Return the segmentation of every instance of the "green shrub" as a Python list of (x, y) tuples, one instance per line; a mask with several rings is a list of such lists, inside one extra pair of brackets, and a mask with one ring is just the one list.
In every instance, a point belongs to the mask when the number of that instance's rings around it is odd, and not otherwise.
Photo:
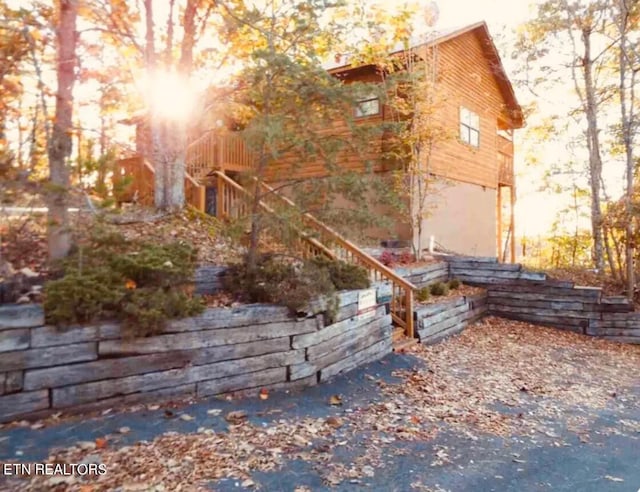
[(324, 295), (334, 295), (335, 287), (331, 281), (329, 271), (313, 262), (286, 261), (273, 255), (266, 254), (259, 257), (256, 266), (252, 271), (248, 269), (246, 262), (233, 265), (227, 269), (223, 277), (223, 287), (237, 298), (247, 302), (257, 302), (270, 303), (287, 306), (292, 312), (297, 312), (305, 308), (312, 299)]
[(419, 302), (426, 302), (430, 297), (430, 291), (429, 287), (422, 287), (416, 291), (416, 300)]
[(460, 280), (455, 278), (453, 279), (451, 279), (448, 284), (449, 288), (453, 290), (457, 290), (462, 284)]
[(184, 292), (174, 289), (150, 287), (145, 287), (131, 291), (122, 304), (123, 315), (122, 319), (125, 336), (146, 336), (157, 334), (164, 326), (165, 320), (179, 318), (196, 315), (202, 311), (203, 305), (200, 298), (195, 298)]
[(110, 274), (106, 268), (81, 274), (76, 271), (70, 272), (62, 278), (48, 282), (45, 287), (44, 308), (48, 322), (57, 325), (67, 325), (88, 322), (112, 315), (117, 309), (125, 293), (124, 280), (120, 285), (116, 285), (114, 279), (118, 275)]
[(430, 286), (430, 291), (432, 295), (437, 296), (444, 296), (448, 294), (449, 293), (449, 289), (448, 285), (442, 282), (438, 282), (433, 284)]
[(334, 286), (338, 290), (349, 290), (366, 289), (370, 287), (370, 280), (369, 275), (366, 269), (358, 265), (350, 264), (340, 260), (330, 260), (324, 257), (316, 257), (311, 261), (321, 269), (325, 269), (329, 272), (330, 279)]
[(86, 246), (76, 249), (71, 256), (58, 266), (59, 279), (48, 282), (45, 286), (45, 297), (44, 306), (47, 322), (59, 326), (95, 321), (101, 319), (114, 319), (122, 322), (127, 334), (131, 336), (145, 336), (162, 331), (167, 320), (194, 315), (202, 311), (203, 305), (200, 299), (191, 295), (190, 289), (196, 262), (196, 252), (194, 248), (181, 242), (163, 245), (138, 241), (128, 241), (120, 234), (103, 226), (98, 226), (92, 232)]
[(328, 311), (333, 310), (336, 290), (362, 289), (370, 287), (368, 275), (364, 268), (339, 261), (334, 261), (322, 258), (315, 258), (309, 261), (295, 261), (267, 254), (259, 257), (255, 268), (250, 272), (245, 262), (233, 265), (225, 272), (223, 279), (223, 287), (238, 299), (247, 302), (260, 302), (284, 305), (294, 312), (299, 312), (307, 308), (310, 302), (320, 297), (328, 297)]

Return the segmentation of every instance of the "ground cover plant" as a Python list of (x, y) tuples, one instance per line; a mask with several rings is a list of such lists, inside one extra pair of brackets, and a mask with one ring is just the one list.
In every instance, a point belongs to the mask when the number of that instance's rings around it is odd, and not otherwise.
[(127, 239), (113, 228), (105, 225), (97, 225), (84, 243), (80, 244), (70, 256), (58, 265), (53, 279), (46, 284), (44, 306), (47, 322), (62, 327), (78, 323), (90, 322), (102, 319), (114, 319), (122, 322), (126, 334), (133, 336), (145, 336), (161, 331), (167, 320), (194, 315), (202, 311), (203, 305), (200, 298), (192, 293), (192, 282), (197, 257), (195, 248), (184, 242), (177, 241), (165, 244), (159, 244), (141, 239)]

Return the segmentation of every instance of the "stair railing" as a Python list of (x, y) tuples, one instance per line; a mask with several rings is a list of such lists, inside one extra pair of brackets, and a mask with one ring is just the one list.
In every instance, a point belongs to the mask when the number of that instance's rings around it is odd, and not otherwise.
[[(224, 218), (236, 219), (247, 216), (250, 212), (247, 200), (251, 199), (251, 193), (240, 185), (221, 172), (216, 171), (212, 174), (216, 179), (217, 193), (216, 216)], [(335, 253), (317, 240), (317, 239), (306, 234), (301, 230), (294, 228), (297, 236), (296, 243), (297, 249), (301, 251), (303, 258), (309, 258), (319, 256), (324, 256), (331, 259), (336, 259)], [(259, 207), (272, 216), (279, 217), (276, 211), (268, 205), (261, 201)]]
[[(366, 268), (373, 282), (388, 282), (391, 286), (391, 294), (390, 309), (392, 318), (398, 325), (403, 327), (408, 338), (414, 338), (414, 327), (413, 310), (415, 286), (368, 254), (337, 232), (308, 213), (302, 213), (302, 219), (304, 224), (315, 231), (320, 236), (318, 240), (301, 232), (304, 244), (312, 248), (307, 250), (307, 254), (313, 256), (321, 254)], [(248, 191), (222, 173), (214, 172), (218, 179), (218, 197), (221, 214), (234, 218), (247, 214), (246, 203), (242, 205), (238, 203), (239, 194), (250, 196)], [(262, 188), (265, 192), (260, 204), (261, 208), (275, 215), (274, 207), (267, 205), (268, 201), (275, 200), (288, 207), (299, 210), (295, 203), (265, 183), (261, 183)]]

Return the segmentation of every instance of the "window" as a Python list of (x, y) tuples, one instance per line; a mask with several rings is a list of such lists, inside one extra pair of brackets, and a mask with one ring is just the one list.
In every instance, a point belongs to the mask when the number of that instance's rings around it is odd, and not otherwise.
[(480, 133), (479, 116), (466, 108), (461, 106), (460, 109), (460, 139), (461, 141), (474, 147), (479, 147), (479, 137)]
[(363, 117), (372, 116), (380, 114), (380, 102), (378, 98), (374, 95), (368, 95), (368, 96), (358, 101), (355, 111), (355, 117)]

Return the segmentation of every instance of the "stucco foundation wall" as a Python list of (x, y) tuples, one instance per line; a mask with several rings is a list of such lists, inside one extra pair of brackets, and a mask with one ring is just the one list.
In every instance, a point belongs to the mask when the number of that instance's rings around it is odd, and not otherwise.
[(436, 241), (447, 249), (460, 254), (476, 256), (496, 256), (497, 213), (496, 208), (497, 201), (496, 190), (491, 188), (454, 181), (444, 182), (440, 181), (434, 185), (435, 190), (433, 197), (429, 200), (428, 209), (431, 215), (423, 221), (422, 242), (422, 248), (426, 250), (429, 246), (429, 238), (433, 235)]
[(222, 308), (208, 309), (200, 316), (171, 322), (161, 335), (127, 340), (122, 338), (120, 326), (110, 323), (74, 327), (62, 330), (45, 325), (42, 309), (38, 306), (0, 305), (0, 422), (42, 416), (55, 411), (87, 411), (107, 406), (159, 400), (175, 397), (203, 397), (231, 392), (310, 386), (390, 353), (392, 323), (385, 304), (379, 304), (359, 312), (360, 290), (340, 293), (338, 311), (332, 324), (327, 323), (325, 314), (316, 314), (301, 318), (292, 318), (286, 308), (267, 305), (247, 305), (229, 309)]

